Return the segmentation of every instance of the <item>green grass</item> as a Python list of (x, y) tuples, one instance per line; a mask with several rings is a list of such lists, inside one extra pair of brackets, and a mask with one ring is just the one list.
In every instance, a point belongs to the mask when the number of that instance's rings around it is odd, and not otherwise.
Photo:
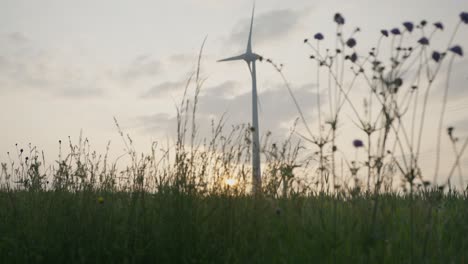
[[(364, 195), (337, 199), (324, 195), (312, 197), (299, 196), (286, 199), (254, 198), (247, 196), (232, 196), (227, 193), (207, 196), (183, 194), (170, 189), (156, 194), (115, 192), (100, 193), (84, 191), (75, 193), (55, 191), (48, 192), (2, 191), (0, 195), (0, 263), (219, 263), (411, 263), (465, 263), (468, 252), (468, 203), (466, 195), (441, 195), (436, 192), (415, 197), (412, 203), (409, 196), (388, 194), (380, 196), (375, 226), (371, 218), (374, 200)], [(100, 204), (99, 197), (105, 200)]]

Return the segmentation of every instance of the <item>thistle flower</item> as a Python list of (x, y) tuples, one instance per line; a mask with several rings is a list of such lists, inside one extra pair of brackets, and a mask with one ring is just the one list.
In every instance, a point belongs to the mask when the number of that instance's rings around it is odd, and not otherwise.
[(388, 37), (389, 35), (388, 31), (386, 30), (381, 30), (382, 35), (385, 35), (383, 36)]
[(437, 22), (433, 24), (437, 29), (443, 30), (444, 28), (443, 24), (441, 22)]
[(468, 12), (462, 12), (460, 15), (460, 17), (463, 22), (463, 23), (468, 24)]
[(391, 33), (395, 35), (400, 35), (401, 33), (399, 29), (397, 28), (395, 28), (391, 30)]
[(463, 51), (461, 47), (462, 46), (457, 45), (452, 47), (449, 50), (454, 53), (460, 56), (463, 56)]
[(334, 16), (334, 20), (338, 25), (342, 25), (345, 24), (345, 20), (343, 16), (339, 13), (336, 13)]
[(422, 38), (418, 40), (418, 43), (422, 45), (429, 45), (429, 41), (426, 37), (422, 37)]
[(324, 39), (324, 38), (323, 34), (319, 33), (317, 33), (314, 35), (314, 39), (319, 40), (319, 41)]
[(412, 32), (414, 28), (414, 26), (412, 22), (404, 22), (403, 24), (407, 31)]
[(349, 48), (353, 48), (356, 44), (356, 40), (353, 38), (351, 38), (347, 40), (346, 44)]
[(353, 145), (355, 148), (359, 148), (364, 146), (364, 144), (362, 140), (356, 139), (354, 140), (353, 141)]
[(441, 58), (441, 54), (439, 52), (435, 51), (434, 50), (432, 54), (432, 58), (435, 62), (439, 62)]

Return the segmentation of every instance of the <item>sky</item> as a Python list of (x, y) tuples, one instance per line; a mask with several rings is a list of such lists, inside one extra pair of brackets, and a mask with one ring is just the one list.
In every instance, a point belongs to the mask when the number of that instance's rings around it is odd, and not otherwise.
[[(77, 140), (81, 131), (98, 152), (104, 152), (108, 141), (112, 142), (111, 148), (118, 153), (124, 149), (112, 117), (116, 117), (123, 130), (131, 135), (139, 152), (148, 152), (152, 141), (174, 140), (176, 106), (180, 101), (187, 79), (196, 66), (198, 53), (203, 40), (207, 37), (200, 71), (206, 80), (200, 95), (198, 117), (202, 126), (226, 113), (228, 125), (250, 122), (250, 81), (247, 68), (243, 63), (217, 63), (216, 60), (242, 53), (245, 48), (252, 5), (252, 0), (180, 0), (176, 1), (148, 0), (83, 0), (79, 1), (57, 0), (0, 0), (0, 157), (2, 161), (7, 159), (6, 152), (15, 152), (15, 144), (26, 149), (29, 143), (44, 151), (53, 160), (58, 153), (58, 140)], [(359, 45), (364, 51), (373, 46), (380, 35), (380, 29), (400, 26), (406, 20), (417, 22), (425, 19), (430, 22), (443, 21), (447, 28), (439, 39), (446, 41), (461, 12), (468, 11), (468, 1), (464, 0), (345, 0), (292, 0), (256, 0), (253, 45), (256, 53), (284, 64), (284, 72), (311, 125), (315, 123), (315, 81), (313, 65), (308, 57), (312, 51), (303, 44), (303, 38), (310, 38), (317, 32), (322, 32), (329, 41), (336, 30), (332, 20), (334, 13), (339, 12), (345, 16), (349, 32), (356, 26), (360, 26)], [(261, 102), (260, 125), (263, 132), (270, 131), (279, 138), (285, 135), (298, 115), (278, 73), (267, 63), (257, 66), (259, 94)], [(456, 59), (448, 108), (448, 123), (454, 123), (461, 138), (468, 136), (468, 88), (468, 59)], [(460, 29), (455, 41), (468, 49), (468, 26)], [(435, 147), (428, 145), (424, 150), (429, 164)], [(342, 130), (341, 134), (344, 142), (356, 137)], [(435, 123), (430, 121), (427, 130), (434, 131)], [(468, 160), (464, 157), (463, 165), (468, 169)], [(424, 142), (434, 142), (429, 137)], [(442, 93), (436, 89), (436, 97)]]

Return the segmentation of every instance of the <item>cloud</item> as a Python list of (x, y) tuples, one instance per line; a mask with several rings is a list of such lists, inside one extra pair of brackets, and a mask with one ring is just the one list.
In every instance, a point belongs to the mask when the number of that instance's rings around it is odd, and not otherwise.
[(133, 81), (149, 77), (153, 77), (160, 74), (163, 70), (162, 63), (158, 60), (153, 58), (149, 55), (145, 54), (137, 57), (133, 61), (127, 68), (123, 71), (122, 76), (126, 81)]
[[(238, 83), (233, 81), (229, 81), (208, 88), (200, 95), (196, 117), (200, 135), (202, 137), (209, 137), (210, 129), (212, 120), (217, 121), (225, 114), (226, 127), (230, 127), (234, 125), (246, 124), (251, 122), (251, 92), (245, 92), (235, 96), (235, 91), (239, 90), (242, 86)], [(298, 117), (298, 113), (292, 101), (285, 88), (281, 85), (277, 85), (269, 89), (259, 93), (260, 107), (259, 120), (260, 118), (260, 127), (263, 132), (271, 131), (277, 135), (285, 135), (288, 131), (294, 120)], [(175, 129), (176, 117), (165, 114), (154, 114), (156, 115), (143, 116), (139, 117), (139, 126), (149, 133), (161, 132), (160, 128), (169, 129)], [(302, 110), (310, 120), (311, 112), (315, 106), (314, 99), (315, 98), (314, 87), (312, 84), (306, 84), (294, 90), (294, 93), (298, 100)], [(166, 131), (168, 133), (175, 131)]]
[(140, 97), (143, 98), (147, 99), (156, 98), (167, 95), (172, 93), (181, 91), (185, 89), (186, 83), (186, 81), (178, 81), (174, 82), (170, 81), (168, 81), (155, 85), (141, 95)]
[(239, 88), (240, 84), (238, 82), (230, 80), (222, 83), (218, 85), (211, 87), (210, 88), (206, 90), (202, 90), (202, 96), (209, 98), (210, 97), (215, 97), (220, 98), (218, 97), (227, 98), (235, 95), (237, 90), (239, 90)]
[(82, 98), (99, 97), (103, 95), (104, 91), (101, 89), (94, 88), (78, 87), (70, 87), (72, 88), (65, 89), (60, 92), (59, 95), (70, 98)]
[(143, 127), (143, 129), (147, 132), (151, 133), (164, 132), (170, 132), (175, 131), (176, 123), (176, 117), (170, 115), (166, 113), (157, 113), (152, 115), (146, 116), (141, 116), (137, 118), (137, 122), (139, 127)]
[(8, 33), (7, 37), (9, 41), (10, 41), (14, 44), (24, 44), (29, 42), (29, 39), (23, 34), (19, 32), (13, 32), (9, 34)]
[[(256, 43), (263, 43), (277, 40), (285, 36), (294, 29), (294, 28), (304, 16), (308, 14), (308, 10), (302, 10), (283, 9), (279, 10), (275, 10), (258, 15), (255, 19), (254, 24), (254, 29), (255, 33), (254, 38)], [(227, 41), (231, 45), (244, 44), (247, 40), (250, 28), (250, 19), (246, 19), (237, 23)]]
[[(91, 70), (78, 64), (72, 64), (57, 51), (45, 50), (35, 47), (33, 42), (25, 48), (19, 45), (3, 51), (0, 55), (0, 93), (20, 93), (36, 91), (41, 93), (72, 98), (80, 98), (99, 97), (104, 94), (103, 90), (97, 86), (105, 76), (102, 73)], [(7, 46), (16, 43), (31, 42), (23, 34), (17, 32), (6, 35), (5, 42), (0, 42), (0, 46)]]
[(192, 63), (196, 62), (196, 54), (180, 53), (176, 54), (171, 55), (168, 59), (168, 62), (176, 64), (185, 64)]

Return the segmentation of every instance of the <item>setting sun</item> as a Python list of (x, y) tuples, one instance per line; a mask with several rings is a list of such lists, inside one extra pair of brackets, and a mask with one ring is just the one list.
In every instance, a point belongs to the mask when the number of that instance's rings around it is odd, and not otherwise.
[(232, 178), (229, 178), (225, 180), (225, 184), (230, 187), (232, 187), (236, 185), (237, 184), (237, 180)]

